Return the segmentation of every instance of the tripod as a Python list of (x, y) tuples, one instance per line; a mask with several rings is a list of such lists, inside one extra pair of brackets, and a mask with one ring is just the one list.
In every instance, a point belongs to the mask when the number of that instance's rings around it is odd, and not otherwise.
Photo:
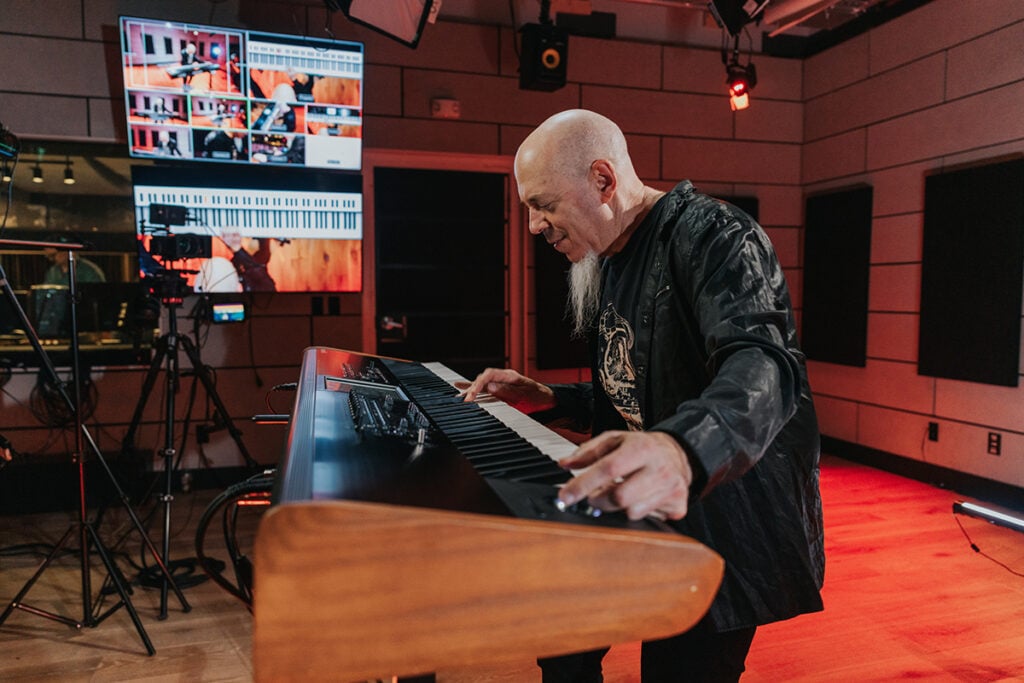
[[(170, 517), (173, 495), (173, 473), (176, 451), (174, 442), (175, 398), (180, 382), (179, 349), (183, 350), (191, 363), (195, 375), (202, 383), (209, 399), (214, 403), (217, 426), (226, 428), (235, 442), (247, 465), (255, 469), (259, 465), (250, 455), (241, 439), (242, 434), (235, 426), (217, 391), (207, 367), (202, 364), (197, 348), (189, 337), (178, 333), (177, 312), (188, 289), (181, 272), (169, 269), (158, 275), (157, 288), (161, 296), (161, 303), (168, 308), (168, 332), (157, 340), (155, 353), (143, 384), (141, 396), (122, 444), (123, 452), (128, 452), (131, 448), (149, 396), (165, 360), (166, 365), (164, 428), (164, 446), (161, 452), (164, 460), (165, 488), (161, 498), (163, 506), (163, 563), (169, 565)], [(165, 573), (161, 588), (160, 619), (166, 618), (168, 590), (171, 583)]]
[[(69, 396), (39, 338), (21, 306), (0, 264), (0, 285), (21, 323), (46, 375), (54, 384), (62, 400), (74, 416), (76, 433), (73, 461), (77, 464), (79, 485), (78, 521), (71, 525), (39, 567), (0, 616), (1, 626), (14, 610), (18, 609), (80, 629), (85, 626), (96, 627), (122, 606), (127, 610), (149, 656), (156, 652), (129, 597), (129, 589), (92, 523), (87, 520), (84, 460), (86, 443), (102, 467), (138, 532), (159, 566), (166, 582), (172, 587), (186, 613), (191, 609), (166, 568), (105, 459), (83, 422), (80, 410), (80, 381), (79, 348), (77, 335), (75, 251), (85, 247), (81, 244), (0, 240), (0, 245), (8, 245), (58, 249), (67, 251), (70, 322), (70, 354), (72, 362), (72, 381), (74, 397)], [(79, 539), (83, 617), (79, 620), (25, 604), (22, 600), (76, 532)], [(90, 547), (95, 548), (120, 599), (117, 603), (101, 614), (95, 614), (91, 587)]]

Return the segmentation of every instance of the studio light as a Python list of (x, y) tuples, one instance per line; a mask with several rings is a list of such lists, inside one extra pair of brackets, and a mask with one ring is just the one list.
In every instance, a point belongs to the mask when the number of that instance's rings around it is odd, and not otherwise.
[(952, 506), (953, 513), (969, 516), (984, 520), (992, 524), (1020, 532), (1024, 532), (1024, 519), (1017, 518), (994, 509), (963, 501), (955, 501)]
[(731, 110), (736, 111), (749, 108), (749, 92), (757, 83), (756, 69), (753, 63), (742, 65), (736, 62), (730, 62), (727, 66), (727, 77), (726, 81), (729, 90)]
[(65, 166), (63, 183), (67, 185), (73, 185), (76, 181), (73, 170), (71, 167), (71, 163), (69, 158), (66, 158), (66, 166)]
[(392, 0), (388, 3), (377, 0), (323, 0), (328, 12), (340, 11), (350, 20), (379, 32), (411, 48), (416, 48), (422, 36), (426, 24), (432, 15), (436, 16), (441, 4), (440, 0)]
[(38, 162), (33, 168), (33, 175), (32, 182), (35, 183), (40, 184), (44, 182), (42, 170)]
[(731, 59), (729, 56), (725, 45), (723, 43), (721, 56), (727, 72), (726, 82), (730, 98), (730, 104), (732, 111), (744, 110), (750, 106), (749, 93), (757, 85), (757, 76), (755, 67), (748, 57), (747, 64), (742, 64), (739, 60), (739, 37), (735, 35)]

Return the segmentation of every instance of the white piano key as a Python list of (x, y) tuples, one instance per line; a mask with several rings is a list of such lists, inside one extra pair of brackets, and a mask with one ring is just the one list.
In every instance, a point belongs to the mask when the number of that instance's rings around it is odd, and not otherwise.
[[(477, 401), (477, 404), (529, 442), (554, 461), (558, 461), (572, 453), (576, 448), (575, 444), (504, 402), (492, 397), (486, 400)], [(467, 379), (441, 363), (435, 362), (422, 363), (422, 366), (453, 386), (458, 381), (468, 381)]]

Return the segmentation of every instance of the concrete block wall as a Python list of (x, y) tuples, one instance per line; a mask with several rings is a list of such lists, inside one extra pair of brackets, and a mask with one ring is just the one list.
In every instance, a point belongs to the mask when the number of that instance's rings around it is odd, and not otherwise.
[[(805, 61), (802, 184), (807, 193), (866, 182), (874, 187), (869, 299), (867, 366), (859, 368), (811, 362), (811, 380), (824, 433), (852, 443), (1017, 486), (1024, 486), (1024, 385), (1012, 388), (926, 377), (917, 372), (925, 175), (948, 167), (1024, 153), (1024, 4), (987, 1), (936, 0), (902, 17)], [(988, 433), (1002, 434), (1002, 455), (987, 454)], [(939, 423), (939, 441), (927, 440), (928, 422)], [(985, 349), (970, 349), (965, 353), (985, 353)]]

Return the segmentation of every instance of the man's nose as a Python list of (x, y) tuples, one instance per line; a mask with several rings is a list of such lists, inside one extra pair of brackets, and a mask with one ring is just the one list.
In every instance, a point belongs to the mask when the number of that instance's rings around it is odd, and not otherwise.
[(533, 209), (529, 209), (529, 219), (528, 228), (531, 234), (536, 235), (542, 234), (548, 224), (541, 213)]

